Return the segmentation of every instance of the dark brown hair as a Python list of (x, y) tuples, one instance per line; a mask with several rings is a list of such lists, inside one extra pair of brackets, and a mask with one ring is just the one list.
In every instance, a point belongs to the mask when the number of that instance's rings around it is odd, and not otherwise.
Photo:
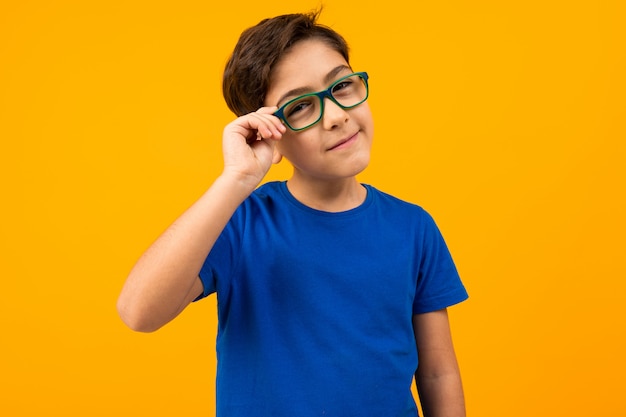
[(223, 94), (229, 108), (238, 116), (255, 111), (263, 105), (268, 88), (272, 70), (274, 66), (287, 51), (297, 42), (310, 39), (319, 39), (341, 54), (349, 64), (348, 46), (343, 37), (329, 27), (316, 23), (320, 11), (307, 14), (289, 14), (263, 20), (255, 26), (247, 29), (242, 33), (226, 66), (223, 77)]

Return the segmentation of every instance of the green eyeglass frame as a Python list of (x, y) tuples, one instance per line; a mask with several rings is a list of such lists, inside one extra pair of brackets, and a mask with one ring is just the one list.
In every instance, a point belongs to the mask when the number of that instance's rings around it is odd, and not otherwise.
[[(336, 81), (327, 89), (319, 92), (306, 94), (295, 98), (289, 101), (279, 108), (273, 115), (279, 118), (289, 128), (294, 131), (301, 131), (309, 128), (318, 123), (322, 119), (324, 112), (324, 99), (328, 97), (331, 101), (344, 110), (353, 108), (361, 104), (366, 101), (369, 95), (368, 75), (367, 72), (355, 72), (341, 78)], [(301, 100), (307, 97), (317, 97), (320, 102), (320, 113), (318, 118), (310, 124), (300, 128), (295, 128), (290, 125), (284, 113), (285, 109), (291, 104), (296, 101)], [(332, 94), (333, 89), (339, 84), (345, 80), (356, 75), (362, 79), (366, 90), (365, 97), (357, 103), (347, 106), (345, 106), (338, 102)]]

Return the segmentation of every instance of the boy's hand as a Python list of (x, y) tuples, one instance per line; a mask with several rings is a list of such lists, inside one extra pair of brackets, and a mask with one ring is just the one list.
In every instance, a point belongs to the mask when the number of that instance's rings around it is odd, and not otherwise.
[(271, 164), (280, 162), (280, 154), (274, 152), (276, 141), (280, 140), (287, 129), (277, 117), (272, 114), (278, 108), (274, 107), (263, 107), (255, 112), (247, 114), (236, 119), (225, 127), (223, 134), (224, 175), (231, 176), (239, 181), (243, 181), (247, 185), (253, 189), (258, 185), (269, 170)]

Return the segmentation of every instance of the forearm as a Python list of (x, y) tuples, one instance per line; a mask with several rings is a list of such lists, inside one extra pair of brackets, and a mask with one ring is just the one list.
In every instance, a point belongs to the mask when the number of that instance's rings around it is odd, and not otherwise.
[(222, 230), (238, 206), (252, 191), (249, 186), (232, 177), (220, 176), (205, 194), (168, 228), (140, 258), (130, 273), (118, 300), (118, 310), (122, 319), (129, 327), (139, 331), (152, 331), (158, 329), (176, 316), (194, 299), (199, 295), (197, 284), (199, 272), (203, 263)]
[(419, 396), (423, 411), (425, 417), (465, 417), (464, 397), (459, 368), (452, 341), (448, 319), (447, 308), (435, 312), (413, 315), (413, 323), (419, 360), (419, 364), (415, 376)]
[(463, 390), (460, 375), (458, 371), (452, 371), (448, 373), (440, 375), (420, 375), (419, 370), (416, 374), (416, 382), (424, 417), (465, 417), (465, 406)]

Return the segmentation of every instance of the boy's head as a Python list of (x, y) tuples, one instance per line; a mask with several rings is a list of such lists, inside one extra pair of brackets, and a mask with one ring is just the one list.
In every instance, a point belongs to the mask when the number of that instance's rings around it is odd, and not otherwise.
[(223, 78), (223, 94), (229, 108), (238, 116), (253, 112), (263, 106), (271, 77), (272, 69), (285, 53), (297, 42), (312, 39), (320, 40), (339, 53), (349, 64), (349, 56), (347, 43), (341, 35), (331, 29), (316, 22), (320, 12), (306, 14), (294, 14), (284, 15), (264, 20), (243, 32), (231, 56), (226, 65)]

